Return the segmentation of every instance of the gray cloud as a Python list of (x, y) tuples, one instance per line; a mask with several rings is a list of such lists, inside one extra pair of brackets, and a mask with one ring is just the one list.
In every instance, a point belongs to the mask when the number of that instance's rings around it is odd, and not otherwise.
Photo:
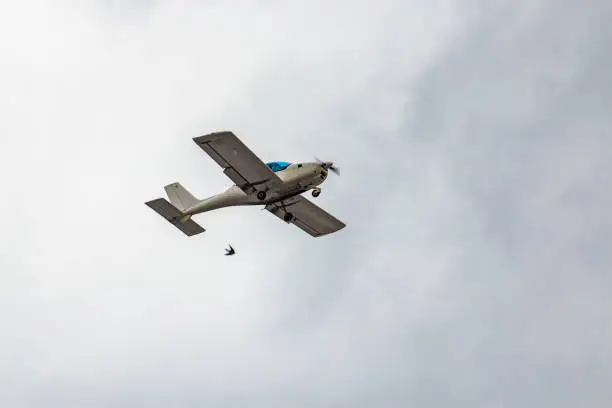
[[(612, 13), (605, 1), (582, 8), (569, 2), (435, 2), (407, 4), (392, 2), (341, 2), (321, 13), (321, 4), (296, 5), (244, 2), (238, 7), (153, 2), (124, 6), (39, 7), (36, 14), (16, 5), (0, 15), (2, 60), (0, 106), (7, 116), (0, 123), (5, 189), (12, 199), (3, 200), (1, 267), (0, 403), (7, 406), (308, 406), (609, 406), (612, 374), (610, 279), (611, 206), (610, 123), (610, 30), (604, 23)], [(346, 231), (316, 241), (255, 209), (229, 209), (197, 219), (208, 229), (201, 239), (185, 240), (141, 203), (161, 193), (163, 184), (177, 180), (202, 197), (228, 186), (228, 179), (188, 139), (203, 132), (231, 128), (264, 159), (307, 161), (314, 155), (338, 161), (344, 174), (327, 182), (318, 203), (348, 223)], [(229, 240), (241, 252), (228, 263), (220, 251)]]

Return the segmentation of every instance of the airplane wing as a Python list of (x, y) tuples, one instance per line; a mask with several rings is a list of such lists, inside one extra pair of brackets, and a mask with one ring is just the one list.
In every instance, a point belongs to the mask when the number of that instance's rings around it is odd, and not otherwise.
[(313, 203), (302, 196), (298, 195), (277, 203), (269, 204), (265, 208), (282, 220), (287, 212), (291, 213), (294, 217), (290, 222), (309, 234), (314, 237), (317, 237), (336, 232), (345, 227), (345, 224)]
[(223, 131), (197, 137), (193, 139), (208, 155), (222, 167), (225, 174), (239, 187), (246, 193), (250, 194), (258, 190), (265, 190), (273, 185), (281, 183), (281, 179), (260, 159), (245, 145), (238, 138), (233, 132), (227, 131)]

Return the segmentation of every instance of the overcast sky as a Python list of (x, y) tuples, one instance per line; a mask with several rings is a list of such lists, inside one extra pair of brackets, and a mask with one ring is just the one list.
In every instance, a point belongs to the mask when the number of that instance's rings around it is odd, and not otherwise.
[[(363, 1), (53, 1), (3, 2), (0, 6), (0, 170), (3, 174), (0, 231), (0, 407), (142, 407), (612, 407), (612, 180), (612, 25), (612, 4), (608, 1), (393, 0)], [(343, 174), (328, 178), (315, 202), (348, 224), (343, 231), (317, 240), (256, 207), (224, 209), (194, 217), (208, 231), (188, 239), (143, 204), (162, 195), (164, 185), (178, 180), (199, 198), (215, 194), (231, 184), (215, 163), (191, 141), (193, 137), (219, 130), (232, 130), (265, 161), (334, 160)], [(238, 250), (235, 257), (222, 256), (228, 242)]]

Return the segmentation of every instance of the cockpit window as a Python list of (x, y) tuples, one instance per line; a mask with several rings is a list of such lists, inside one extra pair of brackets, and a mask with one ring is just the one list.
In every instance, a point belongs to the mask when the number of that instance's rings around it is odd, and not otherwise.
[(280, 162), (270, 162), (265, 164), (274, 172), (276, 172), (281, 171), (285, 169), (292, 164), (288, 162), (282, 162), (278, 161)]

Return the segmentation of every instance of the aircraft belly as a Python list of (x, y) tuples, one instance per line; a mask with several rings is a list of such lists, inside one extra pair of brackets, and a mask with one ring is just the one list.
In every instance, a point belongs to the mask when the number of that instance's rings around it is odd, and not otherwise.
[(306, 171), (294, 172), (293, 174), (283, 175), (283, 184), (276, 188), (268, 201), (269, 203), (276, 202), (298, 195), (317, 185), (322, 183), (323, 180), (321, 180), (316, 171), (308, 170)]
[(188, 213), (195, 214), (209, 211), (221, 208), (233, 206), (251, 204), (252, 199), (255, 198), (246, 194), (240, 189), (234, 186), (224, 192), (201, 201), (188, 210)]
[(236, 185), (232, 186), (222, 193), (202, 200), (184, 212), (192, 215), (226, 207), (246, 205), (263, 205), (280, 201), (300, 194), (317, 185), (322, 183), (317, 171), (310, 169), (298, 169), (301, 171), (294, 171), (284, 174), (279, 173), (282, 183), (274, 187), (267, 191), (267, 199), (263, 201), (257, 198), (256, 194), (247, 194), (240, 188)]

